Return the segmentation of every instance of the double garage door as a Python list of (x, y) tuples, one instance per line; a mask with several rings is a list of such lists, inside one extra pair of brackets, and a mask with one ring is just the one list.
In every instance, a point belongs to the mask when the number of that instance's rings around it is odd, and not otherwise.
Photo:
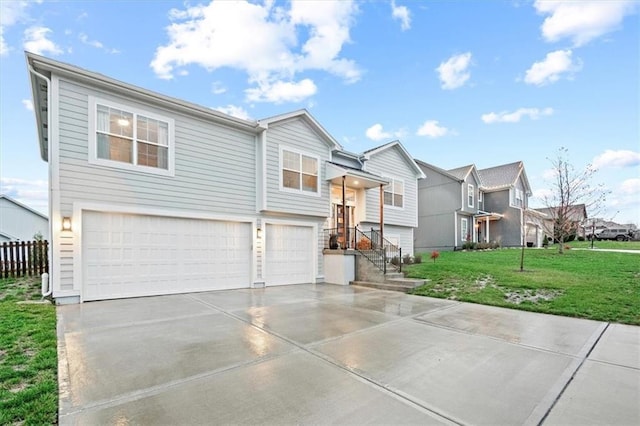
[[(252, 223), (102, 212), (84, 211), (83, 215), (82, 245), (83, 300), (95, 300), (227, 289), (246, 288), (251, 286), (253, 274), (253, 228)], [(311, 245), (313, 228), (307, 227), (276, 225), (267, 225), (265, 246), (266, 250), (263, 266), (267, 285), (288, 284), (311, 282), (313, 275), (313, 263)], [(305, 251), (307, 255), (301, 255), (299, 251)]]

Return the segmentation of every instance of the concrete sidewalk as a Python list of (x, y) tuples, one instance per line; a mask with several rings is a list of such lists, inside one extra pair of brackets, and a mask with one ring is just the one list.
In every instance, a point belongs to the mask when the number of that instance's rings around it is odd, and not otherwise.
[(552, 316), (362, 288), (316, 284), (214, 292), (85, 303), (58, 307), (60, 424), (366, 424), (599, 424), (640, 425), (640, 327)]

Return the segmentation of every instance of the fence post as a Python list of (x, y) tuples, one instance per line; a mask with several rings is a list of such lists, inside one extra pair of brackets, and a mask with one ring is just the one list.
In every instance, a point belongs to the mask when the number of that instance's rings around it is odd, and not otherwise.
[(402, 258), (403, 260), (402, 254), (402, 250), (400, 246), (399, 248), (399, 272), (402, 272)]

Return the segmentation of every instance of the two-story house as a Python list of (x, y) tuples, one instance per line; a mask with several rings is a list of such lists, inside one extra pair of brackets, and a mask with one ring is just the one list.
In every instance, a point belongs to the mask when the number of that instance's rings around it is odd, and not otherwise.
[(445, 170), (431, 164), (415, 160), (427, 177), (419, 181), (418, 188), (419, 208), (418, 206), (419, 223), (416, 232), (415, 251), (420, 252), (431, 250), (454, 250), (460, 248), (467, 242), (496, 242), (503, 246), (521, 246), (525, 232), (539, 246), (542, 242), (542, 233), (538, 214), (528, 214), (527, 201), (531, 192), (522, 161), (480, 170), (473, 164), (449, 170)]
[(418, 210), (418, 226), (416, 233), (415, 249), (417, 252), (438, 249), (454, 249), (460, 247), (467, 241), (476, 242), (478, 236), (476, 232), (476, 219), (481, 201), (481, 181), (474, 164), (450, 170), (445, 170), (423, 161), (415, 160), (427, 178), (419, 180), (418, 189), (419, 205)]
[(413, 229), (417, 224), (417, 179), (424, 175), (397, 140), (361, 154), (348, 153), (307, 111), (301, 110), (261, 120), (244, 120), (132, 85), (75, 66), (27, 53), (41, 154), (50, 167), (50, 234), (51, 240), (50, 287), (58, 303), (213, 290), (325, 282), (323, 228), (337, 228), (338, 217), (364, 227), (375, 227), (405, 246), (404, 253), (413, 253)]

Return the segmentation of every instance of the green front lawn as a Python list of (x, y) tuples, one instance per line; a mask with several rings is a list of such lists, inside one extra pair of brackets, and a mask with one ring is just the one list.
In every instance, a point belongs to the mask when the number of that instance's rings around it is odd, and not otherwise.
[[(640, 241), (610, 241), (608, 240), (598, 241), (597, 240), (593, 242), (593, 248), (598, 249), (613, 249), (636, 250), (640, 250)], [(573, 241), (567, 244), (575, 248), (591, 248), (591, 241)]]
[(490, 251), (442, 252), (436, 262), (429, 259), (430, 252), (423, 255), (423, 263), (406, 267), (409, 277), (429, 279), (427, 284), (414, 290), (414, 294), (554, 314), (605, 321), (640, 325), (640, 254), (605, 252), (594, 252), (586, 250), (566, 250), (565, 254), (559, 255), (555, 246), (548, 249), (526, 249), (525, 254), (525, 272), (519, 271), (521, 249), (503, 249)]
[(18, 279), (0, 279), (0, 425), (36, 425), (57, 423), (58, 398), (57, 393), (57, 368), (56, 323), (55, 307), (50, 304), (18, 304), (17, 301), (32, 300), (39, 300), (39, 278), (22, 278)]

